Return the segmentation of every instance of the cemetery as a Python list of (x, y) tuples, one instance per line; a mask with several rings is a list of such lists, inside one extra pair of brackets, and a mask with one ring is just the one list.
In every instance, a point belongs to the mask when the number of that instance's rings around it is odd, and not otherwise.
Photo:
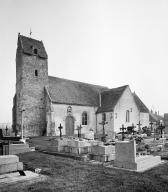
[[(26, 139), (22, 137), (10, 137), (10, 139), (1, 135), (1, 146), (0, 150), (1, 154), (0, 159), (0, 182), (3, 182), (9, 185), (11, 179), (13, 183), (21, 181), (31, 180), (34, 178), (34, 181), (39, 182), (40, 175), (44, 179), (45, 174), (52, 169), (52, 166), (47, 168), (46, 169), (42, 159), (42, 168), (39, 160), (33, 164), (33, 162), (29, 161), (29, 158), (35, 157), (35, 159), (42, 154), (47, 158), (56, 159), (62, 159), (66, 162), (70, 161), (80, 165), (81, 164), (85, 166), (98, 166), (102, 165), (103, 167), (99, 167), (100, 170), (111, 170), (122, 171), (129, 170), (135, 172), (143, 172), (159, 165), (163, 166), (165, 162), (161, 158), (160, 154), (165, 152), (168, 158), (168, 143), (162, 131), (159, 140), (154, 137), (149, 138), (139, 139), (139, 134), (134, 130), (135, 126), (125, 128), (123, 124), (120, 129), (122, 131), (117, 135), (115, 140), (111, 140), (103, 132), (101, 139), (96, 138), (92, 131), (87, 133), (86, 135), (81, 134), (82, 125), (77, 128), (79, 134), (72, 136), (68, 136), (62, 135), (62, 125), (60, 124), (58, 128), (60, 132), (60, 136), (37, 137)], [(19, 157), (24, 160), (21, 162), (19, 161)], [(33, 153), (32, 148), (35, 149)]]

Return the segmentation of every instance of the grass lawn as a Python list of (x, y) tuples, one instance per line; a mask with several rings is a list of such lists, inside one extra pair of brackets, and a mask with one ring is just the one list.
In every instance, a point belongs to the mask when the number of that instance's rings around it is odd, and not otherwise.
[(21, 161), (25, 164), (25, 167), (30, 169), (41, 168), (42, 172), (41, 173), (48, 176), (47, 180), (39, 183), (35, 183), (30, 185), (20, 184), (15, 185), (9, 188), (3, 189), (3, 192), (14, 192), (21, 191), (28, 192), (26, 191), (37, 192), (51, 192), (56, 191), (60, 192), (73, 191), (87, 191), (85, 192), (108, 191), (106, 192), (115, 191), (123, 192), (136, 191), (141, 192), (148, 191), (152, 192), (163, 191), (168, 192), (168, 163), (163, 164), (157, 167), (143, 173), (139, 173), (110, 168), (104, 167), (101, 165), (95, 165), (72, 159), (58, 156), (50, 155), (38, 152), (30, 152), (28, 153), (20, 154), (19, 156)]

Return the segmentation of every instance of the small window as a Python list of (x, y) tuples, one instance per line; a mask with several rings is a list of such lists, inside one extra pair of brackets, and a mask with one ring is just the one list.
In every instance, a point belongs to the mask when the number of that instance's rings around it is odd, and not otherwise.
[(102, 121), (105, 122), (106, 120), (106, 113), (102, 113)]
[(35, 70), (35, 75), (37, 78), (38, 74), (38, 70)]
[(87, 112), (83, 112), (82, 115), (82, 125), (87, 125), (88, 123), (88, 117)]
[(34, 54), (36, 54), (37, 56), (38, 50), (36, 48), (33, 50)]
[(130, 111), (128, 109), (126, 112), (126, 122), (130, 122)]

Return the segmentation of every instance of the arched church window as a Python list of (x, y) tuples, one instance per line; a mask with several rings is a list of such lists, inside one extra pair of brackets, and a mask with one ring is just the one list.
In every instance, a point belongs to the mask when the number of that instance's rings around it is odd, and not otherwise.
[(106, 113), (102, 113), (102, 121), (104, 121), (105, 123), (106, 119)]
[(128, 109), (126, 112), (126, 122), (130, 122), (130, 111)]
[(83, 112), (82, 115), (82, 125), (87, 125), (88, 123), (88, 116), (87, 112)]

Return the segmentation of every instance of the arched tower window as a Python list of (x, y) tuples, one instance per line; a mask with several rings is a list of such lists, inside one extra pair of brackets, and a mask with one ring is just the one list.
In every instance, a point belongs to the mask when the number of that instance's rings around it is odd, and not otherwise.
[(130, 111), (128, 109), (126, 112), (126, 122), (130, 122)]
[(38, 52), (37, 48), (34, 48), (33, 53), (37, 55), (38, 53)]
[(37, 78), (38, 74), (38, 70), (35, 70), (35, 75)]
[(102, 113), (102, 121), (105, 122), (106, 120), (106, 113)]
[(82, 115), (82, 125), (87, 125), (88, 123), (88, 116), (87, 112), (83, 112)]

